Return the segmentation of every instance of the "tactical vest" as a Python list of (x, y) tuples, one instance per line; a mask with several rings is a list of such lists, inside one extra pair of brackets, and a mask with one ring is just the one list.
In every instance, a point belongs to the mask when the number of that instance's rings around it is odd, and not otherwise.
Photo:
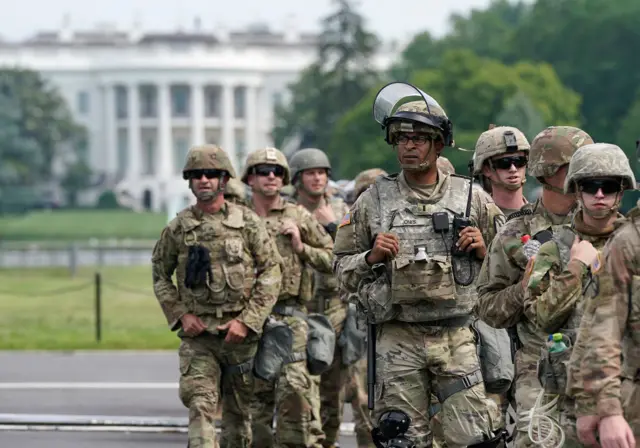
[[(449, 176), (441, 187), (444, 192), (442, 197), (434, 201), (406, 197), (400, 190), (397, 175), (377, 178), (371, 192), (378, 205), (379, 223), (372, 223), (372, 233), (387, 232), (395, 233), (399, 240), (399, 253), (386, 267), (387, 273), (390, 277), (391, 304), (400, 311), (395, 319), (400, 321), (415, 322), (427, 322), (458, 317), (469, 316), (477, 300), (475, 281), (481, 262), (473, 255), (469, 257), (466, 266), (458, 267), (458, 262), (452, 263), (451, 248), (458, 236), (453, 234), (453, 219), (457, 213), (460, 217), (465, 213), (468, 195), (469, 181), (461, 177)], [(454, 279), (454, 269), (473, 269), (473, 282), (467, 286), (458, 285)], [(448, 215), (449, 225), (447, 232), (435, 233), (432, 215), (439, 212)]]
[[(227, 216), (223, 220), (218, 217), (201, 220), (197, 219), (191, 209), (184, 210), (177, 215), (179, 226), (178, 264), (176, 270), (179, 296), (191, 313), (198, 315), (211, 315), (242, 310), (252, 290), (254, 281), (254, 262), (244, 237), (245, 222), (242, 209), (237, 205), (227, 202)], [(205, 284), (192, 289), (184, 286), (188, 253), (191, 245), (200, 245), (209, 250), (211, 261), (211, 279)]]
[(299, 217), (296, 206), (290, 203), (285, 203), (283, 209), (276, 211), (272, 210), (267, 217), (262, 218), (270, 235), (276, 243), (278, 251), (283, 261), (282, 270), (282, 280), (279, 300), (285, 300), (299, 296), (301, 287), (301, 279), (303, 270), (305, 266), (303, 262), (298, 255), (294, 252), (290, 236), (281, 234), (280, 229), (283, 223), (286, 219), (290, 219), (298, 223)]

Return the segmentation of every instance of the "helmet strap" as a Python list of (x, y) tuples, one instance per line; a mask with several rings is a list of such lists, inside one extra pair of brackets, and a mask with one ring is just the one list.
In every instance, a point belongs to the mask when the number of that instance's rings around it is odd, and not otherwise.
[(492, 184), (495, 185), (500, 186), (508, 190), (512, 191), (516, 191), (520, 189), (526, 182), (526, 175), (521, 181), (520, 185), (510, 184), (503, 182), (500, 178), (497, 172), (492, 163), (491, 158), (487, 161), (491, 171), (494, 173), (497, 180), (489, 179)]
[(403, 164), (400, 159), (397, 149), (397, 145), (394, 145), (394, 150), (395, 148), (397, 158), (401, 168), (406, 171), (419, 172), (426, 172), (431, 168), (432, 164), (428, 159), (431, 152), (435, 146), (435, 137), (429, 138), (430, 146), (425, 156), (423, 161), (418, 164)]

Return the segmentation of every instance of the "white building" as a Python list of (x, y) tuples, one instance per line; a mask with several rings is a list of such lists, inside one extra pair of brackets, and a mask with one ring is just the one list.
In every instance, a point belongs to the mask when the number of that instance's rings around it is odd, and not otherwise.
[[(26, 41), (16, 43), (0, 42), (0, 66), (18, 66), (39, 71), (57, 87), (66, 99), (78, 122), (86, 126), (89, 131), (87, 154), (89, 165), (105, 179), (99, 190), (114, 189), (123, 197), (129, 197), (135, 207), (159, 210), (165, 207), (180, 207), (192, 197), (181, 177), (181, 169), (189, 146), (205, 142), (218, 144), (230, 154), (237, 170), (241, 169), (247, 152), (273, 143), (270, 134), (273, 127), (275, 105), (287, 100), (287, 86), (296, 79), (300, 71), (314, 61), (316, 36), (302, 33), (275, 33), (262, 26), (241, 32), (215, 33), (200, 29), (197, 22), (192, 30), (167, 33), (144, 33), (139, 29), (123, 32), (106, 26), (92, 31), (72, 31), (67, 25), (57, 32), (43, 32)], [(394, 54), (393, 48), (381, 52), (375, 63), (381, 68), (388, 67)]]

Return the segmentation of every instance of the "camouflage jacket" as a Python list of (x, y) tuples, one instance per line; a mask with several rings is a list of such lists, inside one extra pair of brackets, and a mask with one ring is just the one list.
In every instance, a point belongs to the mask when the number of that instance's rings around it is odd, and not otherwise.
[[(311, 293), (312, 281), (306, 270), (310, 267), (320, 272), (331, 273), (333, 241), (331, 237), (314, 217), (304, 207), (290, 203), (279, 197), (279, 204), (270, 210), (267, 216), (263, 218), (269, 233), (275, 241), (282, 260), (282, 286), (279, 301), (294, 298), (300, 298), (303, 302), (309, 300)], [(299, 229), (304, 248), (303, 252), (299, 255), (294, 252), (290, 236), (281, 234), (280, 229), (286, 220), (293, 220)]]
[(478, 184), (474, 184), (474, 188), (478, 190), (478, 194), (482, 199), (486, 211), (482, 215), (486, 222), (480, 223), (481, 228), (486, 229), (485, 240), (486, 247), (488, 247), (501, 228), (502, 228), (506, 221), (506, 216), (493, 200), (490, 194), (483, 189)]
[(537, 202), (523, 206), (521, 210), (511, 216), (490, 245), (477, 281), (478, 301), (475, 310), (477, 315), (487, 323), (496, 328), (507, 328), (517, 325), (518, 335), (522, 344), (529, 347), (537, 353), (535, 342), (539, 341), (538, 330), (535, 324), (527, 319), (523, 319), (525, 310), (524, 305), (525, 292), (521, 283), (528, 260), (523, 250), (522, 236), (527, 235), (533, 236), (541, 231), (558, 229), (561, 225), (570, 223), (571, 215), (563, 217), (553, 215), (545, 209), (540, 199)]
[(621, 388), (623, 378), (630, 387), (640, 379), (640, 210), (635, 209), (627, 215), (630, 221), (620, 228), (607, 243), (603, 253), (605, 268), (599, 275), (599, 294), (587, 303), (584, 317), (581, 322), (577, 345), (581, 347), (582, 355), (578, 360), (572, 356), (568, 389), (576, 398), (576, 412), (577, 416), (596, 415), (603, 417), (614, 415), (627, 414), (631, 426), (636, 435), (640, 432), (637, 417), (640, 413), (640, 402), (631, 388), (623, 395)]
[[(152, 265), (154, 291), (171, 329), (175, 331), (180, 325), (180, 318), (186, 313), (198, 315), (207, 325), (210, 332), (214, 332), (224, 313), (238, 313), (237, 318), (253, 331), (259, 333), (280, 292), (281, 274), (277, 249), (264, 224), (254, 212), (243, 206), (226, 202), (216, 214), (206, 214), (194, 206), (184, 209), (166, 226), (153, 250)], [(189, 246), (200, 245), (208, 249), (211, 259), (211, 276), (206, 285), (188, 288), (184, 284)], [(171, 279), (175, 271), (177, 286)]]
[[(392, 220), (403, 205), (392, 199), (384, 197), (383, 193), (378, 194), (377, 184), (382, 181), (395, 183), (392, 189), (413, 203), (464, 210), (466, 206), (468, 194), (468, 181), (458, 176), (455, 179), (455, 190), (453, 185), (453, 177), (439, 172), (438, 182), (428, 200), (423, 199), (402, 180), (402, 173), (377, 179), (375, 188), (371, 187), (361, 194), (341, 223), (334, 245), (334, 270), (343, 289), (355, 297), (369, 296), (368, 291), (389, 291), (393, 286), (387, 276), (381, 276), (374, 272), (374, 267), (367, 265), (366, 258), (373, 246), (376, 234), (389, 229), (382, 228), (384, 222)], [(483, 233), (483, 238), (488, 239), (487, 232), (491, 229), (486, 224), (489, 220), (486, 213), (486, 202), (492, 200), (485, 195), (482, 195), (476, 187), (472, 189), (471, 218), (473, 225), (478, 226)], [(415, 306), (401, 305), (398, 320), (421, 321), (419, 317), (435, 306), (424, 300), (420, 306), (426, 308), (420, 312)], [(447, 253), (437, 257), (436, 264), (445, 264), (446, 260), (450, 260), (449, 245), (452, 241), (448, 241), (443, 247)], [(456, 307), (434, 312), (452, 313), (446, 317), (456, 317)], [(451, 197), (454, 203), (448, 204), (440, 204), (445, 195)], [(469, 288), (473, 289), (471, 299), (475, 303), (475, 288), (472, 283)], [(454, 288), (453, 284), (440, 285), (447, 288)], [(391, 216), (381, 216), (385, 209)], [(449, 231), (446, 238), (454, 238)], [(428, 237), (435, 240), (438, 235)], [(451, 274), (449, 265), (447, 277)], [(391, 272), (392, 268), (387, 266), (387, 271)], [(436, 284), (433, 289), (439, 289)], [(435, 278), (427, 280), (433, 282)]]

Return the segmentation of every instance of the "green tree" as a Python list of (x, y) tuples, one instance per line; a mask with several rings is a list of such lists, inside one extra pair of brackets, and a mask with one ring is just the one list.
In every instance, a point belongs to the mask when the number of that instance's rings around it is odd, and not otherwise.
[(86, 130), (75, 123), (65, 102), (56, 90), (41, 78), (40, 74), (32, 70), (12, 69), (0, 69), (0, 189), (0, 201), (4, 202), (3, 210), (8, 210), (6, 204), (15, 200), (19, 195), (22, 199), (18, 202), (26, 202), (28, 197), (38, 198), (37, 190), (47, 182), (53, 181), (53, 162), (70, 150), (75, 150), (80, 141), (86, 136)]
[(337, 10), (322, 20), (322, 30), (319, 40), (317, 61), (305, 70), (297, 82), (290, 86), (292, 97), (291, 103), (276, 110), (276, 125), (273, 133), (276, 144), (281, 145), (287, 137), (298, 132), (303, 132), (313, 137), (313, 144), (326, 150), (335, 164), (339, 163), (339, 148), (329, 147), (334, 126), (344, 112), (358, 102), (376, 80), (377, 74), (370, 62), (378, 47), (379, 41), (375, 35), (365, 29), (364, 20), (356, 11), (349, 0), (335, 0)]
[(527, 137), (530, 141), (545, 127), (544, 122), (540, 113), (533, 104), (527, 95), (519, 91), (506, 102), (503, 109), (498, 115), (496, 119), (496, 124), (500, 126), (512, 126), (521, 130)]
[[(524, 63), (508, 66), (498, 61), (479, 57), (468, 50), (452, 50), (443, 55), (441, 68), (424, 70), (413, 74), (409, 82), (430, 94), (443, 106), (454, 125), (454, 136), (457, 147), (473, 150), (478, 136), (492, 123), (501, 124), (498, 119), (505, 109), (516, 98), (525, 96), (541, 121), (531, 124), (540, 126), (539, 130), (549, 123), (575, 124), (579, 122), (580, 96), (563, 86), (549, 64), (535, 64)], [(395, 157), (383, 140), (383, 133), (372, 118), (371, 109), (377, 89), (372, 89), (366, 97), (344, 115), (336, 127), (332, 142), (332, 147), (350, 148), (344, 151), (339, 172), (340, 176), (354, 176), (364, 160), (394, 171), (398, 170)], [(448, 150), (444, 155), (450, 159), (458, 172), (466, 173), (470, 153)]]

